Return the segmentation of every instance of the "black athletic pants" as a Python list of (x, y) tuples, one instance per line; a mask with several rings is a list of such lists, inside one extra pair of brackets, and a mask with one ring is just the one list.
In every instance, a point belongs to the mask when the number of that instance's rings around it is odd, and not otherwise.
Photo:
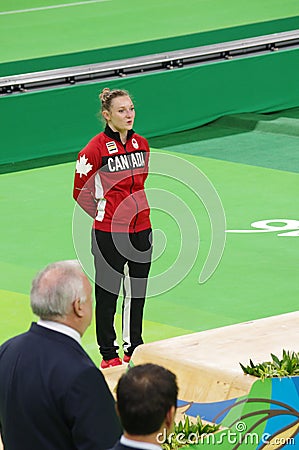
[(114, 326), (114, 319), (120, 287), (123, 280), (124, 297), (122, 307), (122, 329), (123, 345), (125, 354), (131, 355), (136, 347), (143, 343), (142, 336), (142, 323), (148, 275), (150, 270), (152, 249), (151, 240), (151, 228), (137, 233), (114, 233), (92, 230), (92, 252), (94, 256), (96, 275), (95, 295), (96, 299), (96, 328), (97, 340), (101, 354), (105, 360), (117, 357), (119, 347), (116, 341), (116, 334)]

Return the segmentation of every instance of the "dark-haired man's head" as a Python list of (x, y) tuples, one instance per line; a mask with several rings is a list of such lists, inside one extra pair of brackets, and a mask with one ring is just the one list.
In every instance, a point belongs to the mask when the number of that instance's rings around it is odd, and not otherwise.
[(167, 369), (155, 364), (142, 364), (129, 369), (120, 379), (117, 386), (117, 407), (120, 418), (127, 437), (156, 443), (156, 437), (159, 432), (164, 429), (170, 430), (173, 424), (177, 403), (178, 388), (175, 375)]

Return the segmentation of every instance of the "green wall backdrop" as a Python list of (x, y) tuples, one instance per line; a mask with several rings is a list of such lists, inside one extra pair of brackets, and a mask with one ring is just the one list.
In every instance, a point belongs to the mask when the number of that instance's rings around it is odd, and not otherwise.
[(149, 138), (182, 130), (191, 129), (228, 114), (247, 112), (265, 112), (276, 111), (299, 106), (299, 49), (274, 52), (262, 55), (230, 60), (198, 66), (151, 74), (102, 82), (7, 96), (0, 98), (1, 150), (0, 164), (4, 165), (27, 160), (75, 152), (82, 148), (93, 135), (101, 131), (102, 126), (97, 116), (99, 106), (98, 93), (104, 86), (128, 89), (134, 98), (137, 111), (135, 130)]

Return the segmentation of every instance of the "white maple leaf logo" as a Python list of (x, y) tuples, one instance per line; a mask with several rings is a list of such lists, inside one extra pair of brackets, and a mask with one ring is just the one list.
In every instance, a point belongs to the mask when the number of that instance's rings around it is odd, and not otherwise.
[(76, 173), (80, 174), (80, 178), (82, 178), (82, 175), (86, 175), (85, 176), (92, 170), (93, 165), (89, 163), (88, 162), (88, 157), (87, 159), (85, 155), (81, 156), (80, 156), (79, 160), (77, 160), (76, 165)]

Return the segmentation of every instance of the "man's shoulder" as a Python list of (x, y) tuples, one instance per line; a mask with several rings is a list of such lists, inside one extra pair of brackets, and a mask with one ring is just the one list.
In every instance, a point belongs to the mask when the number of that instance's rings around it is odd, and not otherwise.
[(33, 324), (30, 331), (32, 334), (36, 334), (38, 337), (42, 339), (43, 353), (46, 349), (49, 356), (61, 361), (65, 367), (71, 362), (76, 365), (76, 364), (81, 368), (83, 364), (87, 367), (95, 367), (95, 366), (91, 359), (80, 344), (76, 340), (69, 336), (61, 332), (43, 327), (35, 324)]
[(27, 331), (22, 333), (18, 335), (12, 337), (7, 340), (0, 345), (0, 351), (2, 351), (7, 348), (12, 346), (17, 345), (27, 338), (30, 330)]
[(33, 362), (37, 360), (44, 361), (44, 366), (51, 367), (63, 368), (66, 377), (69, 372), (75, 375), (79, 372), (92, 369), (96, 369), (96, 367), (88, 355), (78, 342), (71, 337), (57, 331), (45, 328), (33, 323), (27, 332), (12, 338), (0, 346), (0, 356), (11, 359), (16, 358), (18, 354), (23, 356), (23, 361), (26, 355), (26, 359)]
[(24, 337), (28, 336), (28, 334), (30, 330), (28, 330), (21, 333), (19, 334), (11, 337), (5, 341), (1, 344), (1, 348), (4, 345), (8, 345), (12, 343), (17, 342), (21, 340), (23, 340)]

